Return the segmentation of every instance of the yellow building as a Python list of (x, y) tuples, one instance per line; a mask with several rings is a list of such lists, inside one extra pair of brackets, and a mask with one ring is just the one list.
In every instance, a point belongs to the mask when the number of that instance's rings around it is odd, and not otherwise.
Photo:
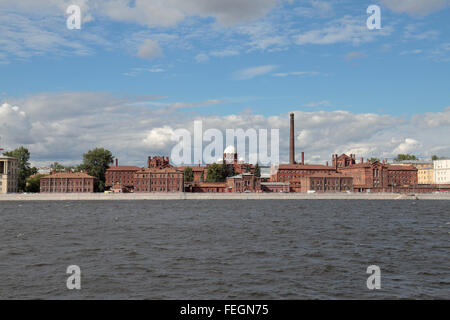
[(418, 169), (418, 184), (422, 185), (423, 184), (434, 184), (434, 168), (429, 166), (430, 167), (423, 167)]
[(18, 193), (18, 159), (4, 156), (0, 156), (0, 194), (13, 193)]

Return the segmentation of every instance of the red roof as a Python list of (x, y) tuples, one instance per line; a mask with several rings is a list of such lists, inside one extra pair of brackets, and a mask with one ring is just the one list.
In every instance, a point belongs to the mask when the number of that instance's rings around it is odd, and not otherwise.
[(303, 165), (299, 164), (295, 165), (285, 164), (283, 164), (279, 166), (279, 169), (288, 170), (327, 170), (334, 171), (335, 169), (336, 168), (328, 166), (322, 165)]
[(59, 173), (54, 173), (47, 176), (40, 178), (42, 179), (61, 178), (66, 178), (64, 179), (71, 178), (80, 178), (91, 179), (95, 179), (95, 178), (83, 172), (74, 172), (76, 173), (68, 172), (57, 172)]
[(114, 166), (116, 167), (111, 167), (106, 170), (108, 171), (137, 171), (141, 169), (141, 168), (134, 166)]
[(414, 171), (418, 170), (417, 168), (413, 166), (397, 165), (389, 165), (388, 168), (390, 170), (397, 170), (401, 171), (402, 170), (409, 171), (413, 170)]

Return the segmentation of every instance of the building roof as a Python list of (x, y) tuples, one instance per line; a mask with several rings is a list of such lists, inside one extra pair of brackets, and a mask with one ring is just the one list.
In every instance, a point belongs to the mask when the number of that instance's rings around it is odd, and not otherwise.
[(289, 186), (289, 183), (277, 182), (262, 182), (261, 185), (264, 186)]
[(320, 173), (308, 175), (303, 176), (302, 178), (331, 178), (341, 177), (344, 178), (353, 178), (353, 177), (349, 175), (345, 175), (341, 173), (337, 173), (333, 172), (334, 173)]
[(333, 167), (322, 165), (312, 165), (304, 164), (306, 165), (298, 164), (293, 164), (295, 165), (287, 164), (281, 164), (278, 169), (289, 170), (328, 170), (333, 171), (336, 169)]
[(402, 170), (406, 171), (415, 170), (413, 171), (417, 170), (417, 168), (413, 166), (403, 165), (388, 165), (388, 170), (397, 170), (401, 171)]
[(145, 173), (157, 173), (155, 174), (162, 173), (160, 174), (167, 173), (183, 173), (183, 171), (178, 168), (170, 167), (172, 168), (165, 168), (161, 169), (157, 168), (145, 168), (139, 169), (136, 173), (140, 174)]
[(61, 178), (66, 178), (64, 179), (71, 178), (80, 178), (91, 179), (95, 179), (95, 177), (93, 177), (83, 172), (57, 172), (59, 173), (54, 173), (47, 176), (40, 178), (42, 179)]
[(136, 171), (141, 170), (141, 168), (134, 166), (114, 166), (109, 168), (108, 167), (107, 171)]
[(13, 157), (5, 156), (0, 155), (0, 159), (3, 160), (18, 160), (18, 159)]
[(229, 146), (224, 150), (224, 154), (235, 154), (237, 153), (235, 147), (231, 145)]
[(224, 182), (197, 182), (193, 184), (193, 187), (226, 187), (226, 183)]

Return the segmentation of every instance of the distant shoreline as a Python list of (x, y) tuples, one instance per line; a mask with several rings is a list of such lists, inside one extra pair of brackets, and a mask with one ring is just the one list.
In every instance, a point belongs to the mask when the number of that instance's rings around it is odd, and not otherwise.
[(240, 194), (226, 193), (177, 193), (169, 194), (165, 193), (113, 194), (92, 193), (90, 194), (8, 194), (0, 195), (0, 202), (7, 201), (110, 201), (151, 200), (445, 200), (450, 201), (450, 193), (434, 194), (416, 194), (415, 196), (398, 194), (384, 193), (371, 194), (367, 193), (342, 194), (338, 193), (312, 194), (299, 194), (295, 193), (289, 194), (263, 193)]

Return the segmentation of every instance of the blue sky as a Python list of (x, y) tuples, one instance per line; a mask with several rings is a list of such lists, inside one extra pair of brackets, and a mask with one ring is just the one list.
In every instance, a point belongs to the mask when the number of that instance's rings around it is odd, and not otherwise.
[[(284, 118), (291, 111), (298, 112), (298, 144), (308, 152), (311, 161), (326, 161), (329, 154), (353, 151), (362, 155), (391, 157), (398, 151), (413, 152), (425, 157), (435, 153), (448, 153), (450, 114), (450, 59), (449, 0), (375, 0), (367, 1), (345, 0), (334, 1), (318, 0), (262, 0), (244, 1), (232, 0), (104, 1), (100, 0), (58, 1), (2, 0), (0, 6), (0, 100), (1, 143), (9, 149), (24, 143), (34, 152), (37, 164), (52, 160), (70, 163), (78, 160), (80, 152), (99, 143), (104, 144), (128, 162), (138, 163), (145, 154), (169, 153), (171, 146), (164, 133), (184, 125), (179, 120), (203, 119), (208, 123), (233, 124), (232, 117), (242, 117), (236, 122), (245, 127), (282, 125), (273, 117)], [(337, 123), (335, 130), (345, 132), (347, 126), (353, 132), (349, 139), (335, 141), (327, 119), (301, 131), (302, 120), (339, 117), (339, 112), (347, 114), (349, 120)], [(81, 5), (83, 22), (81, 30), (67, 30), (65, 8), (73, 3)], [(382, 29), (369, 31), (366, 26), (367, 7), (372, 4), (381, 6)], [(135, 133), (125, 121), (134, 117), (150, 119)], [(91, 118), (110, 118), (112, 114), (104, 115), (112, 108), (117, 111), (111, 120), (117, 125), (90, 122)], [(18, 138), (11, 125), (16, 120), (30, 136)], [(93, 141), (75, 133), (86, 129), (98, 138)], [(419, 119), (430, 119), (427, 128), (417, 128)], [(59, 128), (48, 137), (41, 126)], [(132, 140), (148, 141), (149, 134), (156, 141), (145, 146)], [(68, 148), (68, 140), (76, 141), (80, 149)], [(124, 134), (110, 139), (119, 125)], [(377, 116), (376, 124), (360, 122)], [(262, 120), (257, 123), (247, 115), (260, 116)], [(313, 134), (321, 134), (321, 139), (306, 139)], [(125, 152), (118, 139), (127, 141)], [(83, 103), (91, 107), (87, 109), (75, 107)], [(98, 139), (99, 130), (105, 135), (104, 140)], [(76, 122), (90, 123), (80, 128)], [(383, 146), (382, 138), (391, 141)], [(436, 134), (445, 140), (435, 140)]]

